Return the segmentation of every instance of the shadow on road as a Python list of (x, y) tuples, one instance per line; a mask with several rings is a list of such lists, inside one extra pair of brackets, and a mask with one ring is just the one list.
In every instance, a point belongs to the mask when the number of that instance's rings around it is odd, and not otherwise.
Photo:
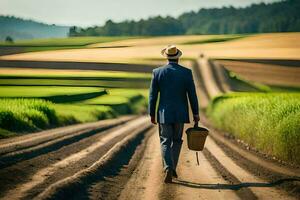
[(195, 183), (187, 181), (181, 180), (175, 180), (174, 179), (173, 184), (182, 185), (187, 187), (205, 189), (214, 189), (218, 190), (222, 189), (227, 190), (239, 190), (246, 187), (273, 187), (277, 185), (279, 185), (285, 182), (289, 182), (298, 181), (300, 182), (300, 178), (286, 178), (284, 179), (280, 179), (273, 182), (267, 183), (262, 183), (248, 182), (237, 184), (207, 184)]

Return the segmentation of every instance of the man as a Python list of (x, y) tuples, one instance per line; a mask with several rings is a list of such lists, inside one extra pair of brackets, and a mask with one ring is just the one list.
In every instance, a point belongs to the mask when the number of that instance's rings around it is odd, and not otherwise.
[[(184, 67), (178, 64), (179, 58), (183, 53), (173, 45), (170, 45), (161, 51), (162, 56), (168, 59), (168, 64), (153, 70), (153, 75), (150, 88), (149, 101), (149, 113), (151, 117), (151, 122), (154, 124), (159, 123), (159, 133), (162, 155), (163, 165), (165, 172), (165, 176), (164, 183), (171, 183), (173, 177), (177, 178), (176, 168), (182, 144), (182, 136), (184, 123), (189, 123), (189, 117), (188, 98), (189, 100), (193, 114), (195, 123), (199, 121), (199, 115), (198, 102), (191, 70)], [(156, 108), (158, 97), (159, 96), (158, 108)], [(156, 115), (157, 117), (157, 123), (156, 120)]]

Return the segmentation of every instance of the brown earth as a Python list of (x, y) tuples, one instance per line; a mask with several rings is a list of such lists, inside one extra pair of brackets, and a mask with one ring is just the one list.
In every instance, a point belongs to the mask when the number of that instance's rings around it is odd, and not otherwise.
[[(51, 130), (47, 132), (31, 134), (17, 138), (13, 138), (0, 142), (0, 175), (1, 181), (0, 198), (5, 199), (299, 199), (299, 183), (298, 169), (294, 169), (271, 162), (264, 158), (243, 149), (237, 145), (232, 145), (225, 137), (220, 139), (217, 131), (211, 128), (211, 135), (207, 138), (205, 150), (199, 153), (200, 165), (196, 165), (195, 153), (187, 149), (185, 136), (179, 164), (177, 171), (180, 178), (174, 180), (172, 184), (164, 184), (158, 134), (157, 130), (153, 130), (148, 118), (143, 116), (138, 118), (118, 119), (103, 123), (99, 122), (87, 125), (81, 125)], [(292, 41), (299, 34), (290, 34), (274, 35), (264, 34), (247, 38), (243, 39), (230, 42), (228, 48), (244, 44), (244, 48), (254, 48), (260, 45), (265, 45), (272, 48), (273, 53), (294, 51), (300, 48)], [(200, 66), (190, 63), (194, 70), (196, 85), (199, 96), (200, 106), (205, 107), (210, 97), (223, 92), (215, 72), (209, 68), (209, 63), (201, 61)], [(25, 54), (20, 57), (2, 57), (2, 59), (14, 58), (30, 60), (37, 56), (43, 59), (53, 59), (53, 52), (44, 52), (47, 54)], [(277, 51), (270, 39), (279, 40), (283, 37), (293, 49), (285, 51)], [(88, 52), (65, 51), (67, 58), (71, 60), (78, 55), (87, 56)], [(94, 58), (99, 59), (99, 49), (93, 49), (91, 56), (86, 58), (88, 62), (94, 62)], [(129, 57), (135, 53), (145, 51), (142, 46), (128, 51)], [(294, 191), (290, 192), (291, 187), (281, 187), (288, 183), (292, 184)], [(209, 126), (208, 122), (202, 116), (202, 123)], [(255, 45), (251, 43), (252, 39), (261, 42)], [(195, 49), (187, 50), (187, 56), (189, 50), (196, 56)], [(150, 47), (156, 51), (160, 46)], [(203, 49), (213, 48), (203, 45)], [(110, 49), (105, 52), (117, 52)], [(211, 77), (210, 82), (204, 77)], [(200, 45), (194, 45), (199, 50)], [(279, 56), (286, 57), (285, 53)]]
[[(256, 82), (270, 85), (281, 86), (300, 87), (300, 68), (298, 67), (290, 67), (271, 64), (255, 63), (236, 61), (231, 61), (221, 60), (216, 62), (226, 67), (226, 69), (235, 73), (244, 79)], [(300, 62), (299, 65), (300, 66)]]

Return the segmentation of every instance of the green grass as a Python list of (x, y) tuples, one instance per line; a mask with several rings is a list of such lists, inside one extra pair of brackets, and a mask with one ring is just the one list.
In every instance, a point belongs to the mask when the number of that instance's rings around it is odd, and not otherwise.
[(31, 99), (32, 100), (20, 99), (0, 99), (0, 128), (10, 131), (17, 132), (33, 131), (49, 127), (52, 125), (59, 125), (59, 120), (56, 115), (55, 110), (50, 107), (52, 104), (43, 100)]
[[(147, 88), (151, 78), (151, 74), (139, 73), (113, 72), (101, 71), (102, 72), (80, 71), (67, 71), (49, 70), (45, 71), (41, 70), (7, 70), (0, 74), (0, 91), (0, 138), (6, 138), (17, 134), (31, 132), (64, 125), (76, 123), (81, 123), (116, 117), (121, 114), (131, 114), (146, 113), (147, 97), (148, 93), (147, 89), (138, 89), (141, 88)], [(61, 84), (69, 86), (56, 86)], [(112, 88), (121, 88), (119, 89), (110, 89)]]
[(289, 161), (300, 164), (300, 97), (300, 93), (233, 93), (231, 94), (227, 94), (214, 98), (210, 104), (206, 112), (209, 118), (217, 128), (221, 129), (231, 134), (262, 151), (270, 155), (273, 155), (283, 160)]
[(69, 124), (73, 122), (79, 123), (90, 122), (104, 119), (113, 118), (117, 116), (117, 114), (112, 108), (108, 106), (90, 105), (70, 104), (54, 104), (50, 106), (54, 109), (61, 120), (65, 120), (66, 121), (62, 124)]
[(18, 70), (7, 72), (1, 72), (0, 77), (1, 78), (5, 77), (18, 78), (25, 78), (23, 77), (30, 78), (41, 78), (39, 79), (46, 78), (104, 78), (111, 79), (116, 78), (129, 79), (133, 78), (134, 79), (138, 78), (145, 79), (150, 79), (151, 77), (151, 73), (128, 72), (112, 71), (77, 71), (59, 70), (37, 70), (33, 69), (31, 70), (25, 69), (27, 70)]
[(31, 52), (46, 51), (53, 50), (74, 49), (87, 48), (87, 45), (89, 45), (97, 43), (102, 43), (109, 42), (118, 41), (135, 38), (140, 38), (138, 37), (116, 36), (112, 37), (101, 36), (97, 37), (80, 37), (58, 38), (39, 39), (25, 40), (18, 40), (13, 43), (9, 43), (2, 41), (0, 41), (0, 48), (3, 47), (11, 46), (16, 47), (21, 47), (20, 52)]
[[(32, 132), (54, 127), (70, 124), (88, 122), (111, 118), (115, 117), (120, 114), (145, 113), (147, 104), (147, 97), (148, 91), (144, 89), (110, 89), (108, 94), (96, 97), (88, 97), (88, 100), (80, 101), (80, 99), (72, 103), (52, 103), (52, 102), (36, 98), (43, 95), (50, 98), (49, 95), (63, 95), (67, 93), (74, 95), (86, 95), (90, 93), (80, 93), (83, 92), (93, 92), (95, 88), (91, 88), (47, 87), (43, 88), (39, 87), (0, 87), (2, 97), (0, 100), (0, 138), (10, 137), (20, 133)], [(21, 98), (15, 98), (13, 97), (34, 97), (29, 99)], [(12, 97), (10, 98), (2, 98), (6, 96)], [(67, 97), (63, 96), (64, 101)], [(33, 88), (38, 88), (34, 90)]]
[(12, 136), (18, 133), (22, 133), (42, 130), (43, 129), (59, 126), (76, 123), (96, 121), (98, 120), (112, 118), (116, 116), (116, 113), (110, 107), (104, 106), (75, 105), (71, 104), (55, 104), (48, 101), (37, 99), (0, 99), (0, 138)]
[(1, 129), (0, 127), (0, 139), (6, 138), (14, 136), (18, 135), (17, 134), (4, 129)]
[(30, 47), (59, 47), (78, 46), (83, 46), (96, 43), (100, 43), (118, 41), (133, 38), (135, 37), (120, 36), (116, 37), (107, 37), (103, 36), (101, 37), (79, 37), (59, 38), (40, 39), (24, 40), (18, 40), (13, 43), (0, 42), (0, 46), (9, 46)]
[(113, 108), (118, 114), (141, 113), (145, 113), (146, 112), (147, 100), (148, 90), (144, 89), (137, 90), (131, 89), (112, 89), (108, 90), (108, 95), (105, 95), (87, 100), (82, 102), (83, 104), (92, 105), (100, 105), (109, 106)]
[(71, 95), (89, 93), (90, 93), (102, 91), (104, 90), (96, 87), (65, 87), (45, 86), (0, 86), (0, 97), (31, 97), (29, 98), (47, 97), (61, 95)]
[(5, 71), (5, 70), (1, 73), (0, 69), (0, 85), (7, 86), (7, 85), (40, 86), (74, 86), (105, 87), (103, 88), (110, 87), (141, 88), (148, 88), (150, 83), (151, 78), (151, 74), (147, 73), (138, 73), (120, 72), (98, 71), (93, 72), (89, 71), (72, 71), (72, 72), (64, 70), (27, 70)]
[(203, 44), (212, 43), (225, 42), (229, 41), (243, 38), (247, 37), (247, 35), (219, 35), (221, 36), (216, 36), (212, 38), (206, 39), (198, 40), (187, 42), (181, 43), (184, 45), (188, 45)]

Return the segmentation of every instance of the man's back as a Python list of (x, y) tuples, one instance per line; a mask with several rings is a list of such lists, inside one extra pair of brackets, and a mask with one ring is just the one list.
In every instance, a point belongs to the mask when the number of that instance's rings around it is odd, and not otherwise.
[(187, 96), (188, 96), (192, 107), (193, 113), (198, 113), (198, 105), (196, 93), (191, 70), (181, 66), (176, 63), (171, 62), (167, 65), (153, 70), (153, 77), (150, 90), (149, 105), (150, 115), (154, 113), (155, 115), (155, 107), (158, 93), (160, 93), (159, 103), (157, 117), (157, 121), (160, 123), (188, 123), (189, 121), (188, 103)]
[[(178, 64), (179, 59), (183, 53), (174, 45), (170, 45), (160, 51), (162, 56), (168, 59), (169, 64), (153, 70), (153, 75), (150, 88), (149, 99), (149, 112), (152, 124), (159, 124), (159, 135), (162, 154), (163, 167), (165, 171), (164, 183), (171, 183), (173, 178), (177, 178), (176, 168), (177, 166), (182, 144), (182, 136), (184, 127), (184, 123), (189, 123), (188, 100), (189, 99), (193, 114), (195, 125), (199, 120), (198, 102), (196, 94), (195, 87), (191, 70), (188, 69)], [(156, 106), (160, 94), (158, 110)], [(157, 115), (157, 123), (156, 120), (156, 113)]]

